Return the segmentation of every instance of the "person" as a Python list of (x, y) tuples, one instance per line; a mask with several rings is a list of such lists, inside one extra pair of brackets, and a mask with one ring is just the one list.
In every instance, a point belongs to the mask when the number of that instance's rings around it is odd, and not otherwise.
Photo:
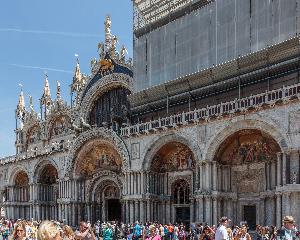
[(204, 227), (202, 232), (199, 238), (199, 240), (213, 240), (214, 238), (214, 232), (208, 225)]
[(14, 228), (13, 235), (13, 240), (23, 240), (27, 239), (26, 236), (26, 227), (25, 223), (21, 222), (17, 222), (19, 223), (16, 223)]
[(100, 240), (100, 221), (97, 221), (96, 225), (95, 223), (95, 233), (97, 240)]
[(242, 225), (234, 238), (234, 240), (252, 240), (250, 235), (247, 231), (247, 227), (246, 225)]
[(150, 234), (149, 238), (145, 239), (148, 240), (161, 240), (161, 238), (159, 234), (157, 234), (156, 227), (153, 225), (151, 225), (149, 226)]
[(8, 237), (10, 233), (10, 230), (7, 222), (5, 220), (2, 225), (2, 230), (1, 228), (2, 236), (3, 240), (8, 240)]
[(216, 231), (215, 236), (215, 240), (227, 240), (228, 238), (227, 228), (228, 224), (231, 220), (224, 216), (225, 217), (222, 217), (219, 221), (220, 224)]
[(277, 231), (277, 240), (293, 240), (297, 238), (297, 231), (295, 227), (295, 222), (293, 217), (291, 216), (285, 216), (283, 219), (283, 225), (281, 229)]
[(111, 225), (112, 224), (108, 223), (104, 226), (103, 239), (104, 240), (112, 240), (112, 236), (113, 234), (112, 230)]
[(91, 228), (91, 225), (86, 222), (82, 221), (81, 223), (80, 221), (79, 227), (79, 231), (76, 231), (75, 234), (75, 239), (80, 240), (94, 240), (96, 239), (94, 234)]
[(277, 238), (277, 230), (276, 226), (270, 226), (270, 235), (269, 239), (272, 240), (276, 240)]
[(63, 240), (74, 240), (74, 233), (71, 227), (67, 225), (64, 225), (62, 231), (63, 229)]
[(59, 229), (57, 227), (53, 222), (49, 221), (46, 221), (42, 222), (38, 229), (37, 236), (37, 240), (62, 240)]
[(141, 237), (142, 233), (142, 227), (140, 226), (138, 221), (137, 221), (133, 229), (133, 240), (137, 240)]

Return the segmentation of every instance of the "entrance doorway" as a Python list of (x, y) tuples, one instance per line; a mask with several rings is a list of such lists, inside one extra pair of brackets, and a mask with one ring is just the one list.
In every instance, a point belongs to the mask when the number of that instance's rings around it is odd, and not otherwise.
[(176, 210), (176, 219), (175, 217), (176, 222), (180, 224), (180, 223), (184, 223), (187, 227), (189, 225), (190, 219), (190, 207), (177, 207)]
[(121, 204), (119, 199), (108, 199), (107, 202), (107, 220), (110, 221), (121, 221)]
[(244, 206), (243, 210), (244, 214), (244, 221), (246, 221), (248, 225), (250, 230), (255, 230), (256, 222), (256, 206)]

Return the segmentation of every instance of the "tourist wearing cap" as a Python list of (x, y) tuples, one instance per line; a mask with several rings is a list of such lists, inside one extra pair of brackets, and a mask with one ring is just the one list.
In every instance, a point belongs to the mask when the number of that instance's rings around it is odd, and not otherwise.
[(293, 240), (297, 239), (297, 231), (295, 227), (295, 222), (292, 216), (285, 216), (283, 220), (283, 227), (278, 231), (277, 235), (277, 239), (280, 240)]
[(227, 226), (229, 221), (232, 221), (226, 217), (222, 217), (219, 221), (220, 224), (216, 231), (215, 236), (215, 240), (227, 240), (228, 238)]

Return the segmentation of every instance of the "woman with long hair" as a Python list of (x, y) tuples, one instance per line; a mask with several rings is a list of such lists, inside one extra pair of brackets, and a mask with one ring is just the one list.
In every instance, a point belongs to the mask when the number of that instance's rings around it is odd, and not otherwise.
[(75, 236), (74, 232), (70, 226), (66, 225), (64, 225), (63, 230), (63, 240), (74, 240), (74, 234)]
[(26, 227), (24, 222), (18, 222), (17, 224), (16, 222), (13, 232), (13, 240), (24, 240), (28, 239), (26, 237)]

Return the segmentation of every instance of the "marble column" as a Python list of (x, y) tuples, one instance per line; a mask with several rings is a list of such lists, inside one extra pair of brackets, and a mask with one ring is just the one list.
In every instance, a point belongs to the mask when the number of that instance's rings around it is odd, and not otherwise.
[(129, 201), (127, 201), (125, 202), (126, 206), (126, 211), (125, 209), (126, 215), (126, 223), (129, 223), (130, 221), (130, 208)]
[(134, 221), (134, 205), (133, 201), (129, 201), (130, 211), (130, 223), (133, 223)]
[(198, 209), (199, 215), (199, 221), (203, 223), (204, 221), (204, 216), (203, 211), (204, 209), (203, 196), (200, 196), (199, 201), (199, 205)]
[(205, 201), (205, 212), (206, 210), (205, 214), (206, 212), (205, 217), (205, 222), (207, 222), (210, 226), (211, 224), (211, 209), (212, 211), (211, 206), (211, 197), (207, 195), (207, 196), (204, 197)]
[(199, 165), (199, 176), (200, 174), (199, 179), (199, 189), (200, 191), (203, 190), (203, 180), (204, 182), (203, 173), (203, 163), (202, 161)]
[(139, 214), (140, 210), (139, 201), (136, 200), (135, 203), (135, 208), (134, 206), (135, 210), (135, 221), (141, 221), (139, 220), (140, 218)]
[(276, 225), (277, 227), (281, 227), (282, 219), (282, 198), (280, 193), (276, 193)]
[(212, 207), (213, 207), (212, 211), (213, 213), (212, 224), (213, 224), (217, 225), (218, 223), (217, 214), (218, 216), (217, 211), (217, 198), (215, 195), (212, 199), (213, 203)]
[(145, 222), (144, 207), (144, 202), (142, 199), (139, 204), (140, 206), (140, 216), (139, 220), (142, 224), (143, 223)]
[(282, 171), (281, 166), (281, 153), (277, 153), (277, 186), (281, 186), (282, 179), (281, 174)]
[(217, 165), (216, 161), (213, 161), (212, 165), (213, 171), (212, 170), (213, 178), (213, 187), (212, 187), (215, 192), (217, 189)]
[(282, 156), (282, 166), (283, 164), (282, 169), (282, 184), (285, 185), (286, 185), (287, 181), (286, 176), (287, 167), (286, 160), (286, 153), (284, 152)]

